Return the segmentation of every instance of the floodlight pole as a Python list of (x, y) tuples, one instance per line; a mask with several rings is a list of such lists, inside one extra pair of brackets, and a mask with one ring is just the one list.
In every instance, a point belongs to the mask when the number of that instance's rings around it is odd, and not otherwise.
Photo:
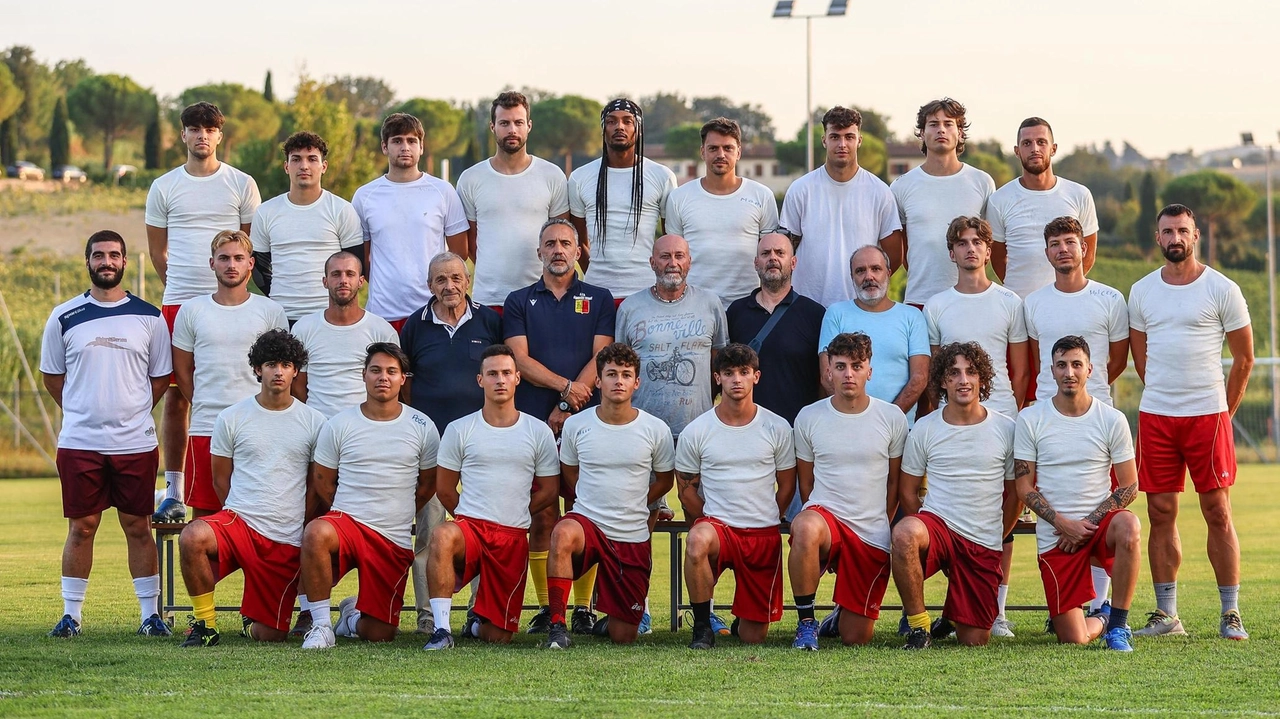
[(848, 0), (832, 0), (826, 13), (821, 15), (793, 15), (794, 0), (779, 0), (774, 10), (772, 17), (779, 19), (804, 19), (806, 26), (806, 172), (812, 171), (814, 164), (812, 80), (812, 20), (815, 18), (844, 16), (847, 11)]

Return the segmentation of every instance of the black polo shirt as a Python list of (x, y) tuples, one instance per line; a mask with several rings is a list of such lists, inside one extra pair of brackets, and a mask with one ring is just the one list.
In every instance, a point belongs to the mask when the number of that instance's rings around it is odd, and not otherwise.
[(412, 376), (410, 406), (430, 416), (441, 435), (450, 422), (480, 409), (483, 405), (483, 392), (475, 379), (480, 371), (480, 356), (488, 346), (502, 342), (502, 318), (491, 308), (474, 302), (468, 297), (471, 316), (450, 335), (446, 326), (436, 321), (433, 315), (434, 298), (424, 307), (407, 318), (400, 332), (400, 345), (409, 357)]
[[(533, 285), (511, 292), (504, 303), (503, 316), (504, 339), (523, 335), (527, 339), (529, 356), (560, 376), (575, 379), (587, 363), (594, 360), (593, 349), (596, 335), (614, 337), (616, 310), (612, 295), (608, 290), (576, 279), (560, 299), (556, 298), (541, 278)], [(516, 407), (521, 411), (545, 421), (558, 404), (561, 388), (541, 388), (524, 379), (516, 391)], [(600, 395), (596, 390), (589, 405), (598, 403)]]
[[(759, 352), (761, 375), (754, 392), (754, 401), (793, 423), (799, 411), (820, 398), (818, 355), (818, 346), (825, 309), (819, 303), (792, 290), (774, 311), (780, 310), (785, 304), (791, 306), (766, 338)], [(759, 332), (772, 315), (756, 301), (761, 290), (757, 289), (752, 294), (733, 302), (727, 311), (729, 340), (747, 345)]]

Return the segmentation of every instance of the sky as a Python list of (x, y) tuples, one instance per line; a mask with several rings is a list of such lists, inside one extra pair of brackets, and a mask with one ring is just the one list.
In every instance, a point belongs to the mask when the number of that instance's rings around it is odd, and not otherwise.
[[(95, 71), (126, 74), (164, 97), (206, 82), (237, 82), (260, 89), (266, 70), (273, 70), (276, 95), (287, 97), (300, 74), (380, 76), (403, 98), (418, 96), (473, 101), (490, 98), (506, 86), (526, 86), (606, 100), (620, 92), (638, 96), (666, 90), (692, 96), (723, 95), (736, 102), (761, 105), (773, 118), (780, 138), (792, 138), (805, 119), (805, 20), (772, 20), (773, 0), (509, 0), (385, 2), (242, 0), (190, 4), (119, 0), (87, 12), (84, 0), (4, 0), (0, 47), (28, 44), (44, 62), (83, 57)], [(1081, 0), (1054, 4), (1039, 0), (923, 0), (872, 3), (850, 0), (848, 16), (813, 20), (813, 104), (853, 104), (886, 114), (896, 135), (909, 135), (918, 106), (938, 96), (952, 96), (967, 105), (972, 137), (1013, 141), (1018, 122), (1032, 114), (1050, 120), (1061, 148), (1127, 140), (1148, 157), (1238, 145), (1240, 131), (1252, 131), (1260, 143), (1276, 142), (1280, 124), (1280, 73), (1276, 57), (1280, 4), (1270, 0), (1140, 2), (1136, 0)], [(796, 14), (825, 13), (829, 0), (796, 0)]]

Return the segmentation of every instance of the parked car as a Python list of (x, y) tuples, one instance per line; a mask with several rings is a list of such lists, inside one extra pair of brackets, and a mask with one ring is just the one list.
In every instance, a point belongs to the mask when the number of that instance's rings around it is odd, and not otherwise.
[(63, 165), (54, 168), (52, 175), (54, 180), (59, 180), (65, 183), (77, 182), (78, 183), (85, 183), (88, 179), (87, 175), (81, 168), (71, 165)]
[(33, 163), (25, 161), (18, 161), (11, 165), (7, 169), (7, 173), (9, 177), (21, 180), (32, 180), (39, 181), (44, 179), (45, 175), (45, 171), (41, 168)]

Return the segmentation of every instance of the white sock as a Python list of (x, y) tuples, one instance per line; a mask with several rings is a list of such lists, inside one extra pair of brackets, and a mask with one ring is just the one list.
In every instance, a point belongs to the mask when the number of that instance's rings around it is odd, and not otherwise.
[(1006, 584), (1000, 584), (998, 587), (998, 612), (997, 619), (1006, 619), (1005, 609), (1009, 586)]
[(435, 627), (438, 629), (443, 628), (451, 633), (450, 620), (452, 597), (446, 597), (444, 598), (431, 598), (429, 602), (433, 617)]
[(1173, 617), (1177, 617), (1177, 583), (1175, 582), (1162, 583), (1158, 582), (1153, 583), (1155, 596), (1158, 609), (1167, 615)]
[(1091, 611), (1097, 611), (1108, 598), (1111, 581), (1111, 579), (1105, 568), (1096, 566), (1091, 566), (1091, 574), (1095, 597), (1090, 601), (1089, 606)]
[(300, 608), (300, 612), (309, 612), (309, 601), (306, 595), (300, 593), (297, 597), (298, 605)]
[(185, 502), (185, 481), (184, 472), (174, 471), (165, 471), (166, 490), (165, 495), (166, 499), (175, 499), (180, 502)]
[(328, 626), (332, 628), (332, 620), (330, 602), (330, 598), (325, 598), (327, 599), (311, 601), (308, 610), (312, 616), (313, 625)]
[(154, 614), (158, 614), (158, 598), (161, 592), (160, 581), (160, 576), (156, 574), (151, 576), (133, 579), (134, 590), (139, 603), (141, 617), (141, 621), (145, 621)]
[(1240, 585), (1230, 586), (1218, 586), (1222, 614), (1235, 609), (1238, 613), (1238, 600)]
[(644, 611), (646, 614), (650, 612), (649, 601), (649, 600), (648, 596), (646, 596), (644, 604)]
[(82, 623), (82, 609), (86, 594), (89, 580), (84, 578), (61, 576), (61, 592), (64, 603), (64, 614), (69, 615), (78, 623)]

